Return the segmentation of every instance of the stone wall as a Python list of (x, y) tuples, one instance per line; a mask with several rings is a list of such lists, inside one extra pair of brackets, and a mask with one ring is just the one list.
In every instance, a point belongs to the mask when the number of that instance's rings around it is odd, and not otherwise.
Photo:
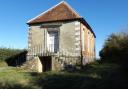
[(83, 51), (83, 55), (86, 63), (94, 62), (95, 56), (95, 39), (94, 35), (85, 25), (81, 24), (81, 30), (84, 30), (85, 37), (84, 46), (85, 47)]
[[(81, 51), (82, 49), (83, 59), (83, 64), (90, 63), (88, 62), (93, 62), (95, 57), (95, 38), (93, 34), (86, 26), (81, 23), (77, 21), (70, 21), (68, 22), (48, 23), (40, 24), (32, 26), (29, 27), (28, 47), (28, 54), (27, 59), (30, 60), (37, 60), (32, 63), (34, 63), (38, 66), (33, 67), (39, 72), (42, 72), (43, 66), (41, 63), (39, 58), (37, 57), (34, 58), (34, 55), (39, 56), (38, 54), (42, 53), (43, 52), (46, 52), (47, 46), (47, 32), (50, 27), (50, 29), (54, 28), (53, 29), (57, 28), (59, 32), (59, 58), (58, 56), (54, 56), (50, 54), (50, 55), (44, 55), (46, 56), (52, 56), (52, 70), (60, 70), (64, 68), (64, 65), (72, 64), (75, 65), (80, 62)], [(83, 41), (81, 40), (82, 36), (82, 31), (83, 29), (85, 39), (84, 42), (84, 46), (81, 45)], [(83, 49), (84, 48), (81, 49), (81, 46), (85, 48)], [(74, 56), (74, 58), (72, 57), (68, 57), (70, 56)], [(44, 54), (45, 53), (43, 53), (42, 57)]]
[(34, 52), (37, 53), (41, 52), (40, 51), (39, 49), (44, 49), (45, 47), (45, 39), (44, 35), (45, 33), (45, 29), (44, 28), (40, 28), (40, 24), (39, 26), (31, 26), (29, 29), (28, 43), (28, 53), (29, 55), (33, 55)]
[(42, 72), (42, 68), (43, 68), (41, 61), (40, 61), (39, 57), (33, 57), (31, 60), (27, 60), (26, 63), (23, 64), (23, 66), (21, 66), (21, 68), (27, 70), (27, 72)]
[(70, 52), (74, 52), (75, 46), (75, 23), (73, 22), (66, 22), (68, 23), (63, 23), (61, 27), (60, 28), (60, 40), (59, 38), (60, 46), (60, 50), (68, 50)]
[(50, 29), (58, 28), (59, 32), (59, 52), (65, 51), (69, 53), (76, 53), (76, 51), (79, 55), (80, 57), (80, 35), (76, 35), (80, 33), (80, 22), (76, 21), (71, 21), (73, 22), (69, 21), (71, 22), (59, 23), (55, 23), (43, 24), (39, 24), (34, 26), (30, 26), (29, 29), (28, 45), (28, 55), (35, 55), (41, 53), (41, 51), (47, 51), (47, 41), (46, 43), (47, 37), (47, 31), (50, 27)]

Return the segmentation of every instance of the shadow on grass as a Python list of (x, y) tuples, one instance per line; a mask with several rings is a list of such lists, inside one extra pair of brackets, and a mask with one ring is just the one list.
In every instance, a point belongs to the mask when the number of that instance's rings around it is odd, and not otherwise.
[(10, 82), (0, 82), (0, 89), (128, 89), (128, 84), (127, 86), (128, 79), (126, 74), (124, 77), (124, 74), (120, 72), (117, 66), (112, 64), (113, 65), (104, 64), (100, 65), (91, 64), (93, 65), (90, 65), (86, 66), (86, 70), (78, 70), (74, 72), (55, 72), (37, 73), (29, 73), (29, 77), (31, 77), (28, 83), (29, 84), (22, 84), (15, 82), (14, 83)]
[(38, 86), (42, 88), (43, 89), (86, 89), (84, 88), (90, 89), (94, 89), (96, 85), (95, 84), (96, 81), (100, 79), (96, 79), (89, 77), (77, 74), (63, 73), (65, 74), (48, 74), (44, 76), (42, 75), (38, 75), (38, 77), (34, 83), (35, 86)]
[(40, 87), (43, 89), (128, 89), (128, 85), (127, 84), (128, 80), (127, 76), (120, 72), (120, 71), (117, 65), (113, 64), (105, 64), (99, 65), (99, 64), (97, 65), (88, 65), (88, 68), (84, 71), (79, 70), (75, 72), (70, 73), (66, 72), (56, 73), (55, 74), (51, 72), (46, 73), (42, 74), (39, 74), (36, 78), (36, 79), (33, 83), (33, 85)]

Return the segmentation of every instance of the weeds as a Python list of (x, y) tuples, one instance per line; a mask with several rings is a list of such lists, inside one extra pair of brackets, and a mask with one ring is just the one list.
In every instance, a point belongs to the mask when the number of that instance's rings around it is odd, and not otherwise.
[(127, 75), (122, 74), (122, 72), (120, 72), (118, 65), (112, 64), (100, 64), (96, 63), (89, 65), (85, 66), (85, 70), (80, 71), (80, 70), (73, 72), (64, 72), (66, 71), (58, 72), (52, 72), (38, 73), (22, 72), (25, 71), (19, 68), (10, 67), (6, 67), (3, 69), (0, 68), (1, 69), (0, 74), (0, 89), (127, 89), (128, 87), (126, 81), (127, 83)]

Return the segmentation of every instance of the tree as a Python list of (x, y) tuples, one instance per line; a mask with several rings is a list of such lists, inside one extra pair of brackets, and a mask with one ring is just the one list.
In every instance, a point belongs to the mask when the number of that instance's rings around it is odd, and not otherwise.
[(127, 66), (128, 64), (127, 65), (128, 61), (128, 34), (126, 33), (114, 33), (110, 35), (105, 42), (105, 43), (102, 49), (99, 54), (100, 54), (101, 60), (104, 62), (112, 62), (120, 64), (124, 66)]

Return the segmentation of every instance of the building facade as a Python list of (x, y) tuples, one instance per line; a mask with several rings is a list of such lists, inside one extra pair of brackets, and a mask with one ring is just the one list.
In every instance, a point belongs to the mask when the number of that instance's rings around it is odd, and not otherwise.
[(59, 70), (64, 69), (66, 65), (76, 65), (80, 63), (83, 65), (87, 65), (86, 64), (94, 61), (95, 57), (95, 39), (96, 37), (93, 31), (89, 25), (85, 20), (84, 18), (83, 18), (77, 13), (64, 1), (61, 2), (48, 10), (42, 13), (38, 16), (28, 21), (27, 23), (29, 26), (28, 45), (28, 49), (27, 60), (38, 60), (37, 64), (38, 66), (37, 70), (40, 72), (44, 71), (55, 70)]

